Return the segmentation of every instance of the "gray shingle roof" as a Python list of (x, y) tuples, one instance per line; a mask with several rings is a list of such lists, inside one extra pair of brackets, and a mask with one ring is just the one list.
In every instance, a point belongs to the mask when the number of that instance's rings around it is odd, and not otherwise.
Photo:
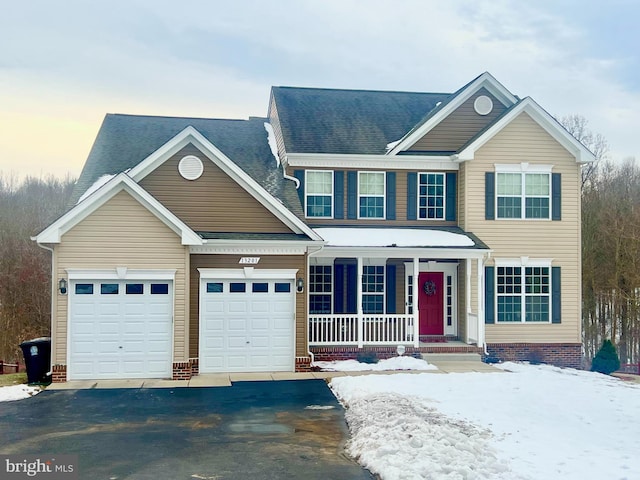
[(443, 93), (424, 93), (381, 91), (321, 89), (316, 88), (272, 87), (272, 93), (277, 109), (287, 153), (383, 154), (386, 150), (386, 145), (400, 139), (434, 109), (439, 101), (444, 103), (450, 99), (451, 94)]
[(290, 210), (298, 216), (304, 216), (294, 182), (283, 178), (281, 167), (276, 168), (276, 162), (269, 147), (264, 123), (268, 119), (252, 117), (248, 120), (233, 120), (108, 114), (105, 118), (83, 169), (71, 197), (72, 206), (82, 195), (101, 175), (119, 173), (135, 166), (185, 128), (191, 125), (270, 193), (281, 201)]

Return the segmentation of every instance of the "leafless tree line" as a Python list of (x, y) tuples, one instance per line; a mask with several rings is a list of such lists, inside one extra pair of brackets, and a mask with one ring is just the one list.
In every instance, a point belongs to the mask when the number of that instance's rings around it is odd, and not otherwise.
[(62, 180), (52, 177), (40, 178), (28, 177), (20, 182), (16, 176), (0, 174), (0, 359), (11, 362), (22, 357), (18, 346), (24, 340), (49, 335), (50, 329), (51, 294), (51, 260), (50, 253), (38, 247), (30, 238), (39, 232), (64, 212), (74, 181), (70, 177)]

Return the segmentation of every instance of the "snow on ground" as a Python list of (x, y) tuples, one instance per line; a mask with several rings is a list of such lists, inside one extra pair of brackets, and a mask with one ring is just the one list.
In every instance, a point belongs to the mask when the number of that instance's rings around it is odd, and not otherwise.
[(359, 459), (360, 463), (386, 480), (433, 479), (544, 479), (581, 480), (595, 478), (640, 479), (640, 385), (627, 383), (601, 374), (541, 365), (506, 363), (499, 366), (508, 373), (393, 374), (333, 378), (330, 386), (338, 398), (347, 408), (347, 417), (352, 437), (347, 447), (349, 454)]
[(333, 361), (321, 361), (313, 362), (312, 366), (320, 368), (325, 371), (377, 371), (400, 370), (437, 370), (436, 366), (428, 363), (424, 360), (411, 357), (398, 356), (387, 359), (383, 359), (376, 363), (361, 363), (355, 360)]
[(13, 401), (31, 397), (39, 393), (41, 388), (35, 387), (20, 384), (22, 385), (19, 385), (0, 387), (0, 402), (7, 401)]

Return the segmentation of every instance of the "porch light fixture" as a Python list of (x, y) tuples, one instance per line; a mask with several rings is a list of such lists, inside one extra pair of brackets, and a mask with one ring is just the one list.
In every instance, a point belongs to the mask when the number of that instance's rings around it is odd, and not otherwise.
[(398, 355), (398, 356), (402, 356), (405, 352), (406, 351), (406, 347), (403, 345), (398, 345), (396, 350)]
[(304, 281), (301, 277), (297, 279), (296, 284), (296, 289), (298, 293), (302, 293), (304, 290)]
[(63, 295), (67, 293), (67, 280), (64, 278), (60, 278), (58, 284), (59, 293)]

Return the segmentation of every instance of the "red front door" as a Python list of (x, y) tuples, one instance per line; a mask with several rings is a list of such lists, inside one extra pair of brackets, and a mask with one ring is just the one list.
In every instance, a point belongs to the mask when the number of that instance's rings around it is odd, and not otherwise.
[(444, 296), (443, 287), (443, 272), (424, 272), (419, 274), (417, 287), (418, 297), (419, 323), (419, 335), (443, 335), (444, 331), (443, 300)]

